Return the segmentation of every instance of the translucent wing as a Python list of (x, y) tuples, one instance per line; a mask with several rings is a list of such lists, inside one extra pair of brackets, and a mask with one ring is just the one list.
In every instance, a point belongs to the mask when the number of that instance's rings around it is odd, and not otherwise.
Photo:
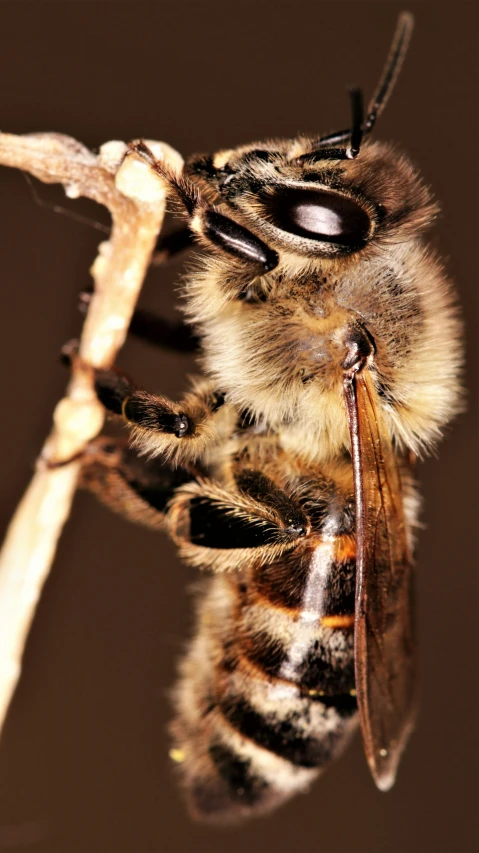
[(362, 734), (366, 756), (376, 785), (382, 790), (388, 790), (394, 783), (400, 757), (414, 722), (415, 700), (413, 602), (413, 571), (407, 540), (400, 474), (397, 461), (381, 419), (376, 393), (369, 371), (366, 369), (345, 381), (344, 387), (351, 439), (355, 489), (357, 550), (355, 621), (355, 657), (356, 687)]

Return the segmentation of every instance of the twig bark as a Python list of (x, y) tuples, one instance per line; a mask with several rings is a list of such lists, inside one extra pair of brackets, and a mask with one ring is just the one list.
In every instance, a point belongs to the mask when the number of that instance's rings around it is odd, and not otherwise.
[[(97, 156), (70, 137), (52, 133), (18, 136), (0, 133), (0, 164), (21, 169), (48, 183), (62, 183), (69, 197), (86, 196), (108, 207), (112, 217), (111, 239), (102, 243), (91, 270), (95, 287), (80, 341), (80, 359), (75, 367), (65, 396), (55, 408), (52, 430), (39, 457), (33, 478), (9, 526), (0, 557), (0, 730), (3, 724), (21, 669), (21, 658), (38, 599), (52, 563), (63, 526), (68, 517), (80, 469), (79, 457), (87, 444), (103, 427), (103, 411), (94, 393), (89, 365), (98, 367), (111, 365), (125, 339), (130, 321), (163, 220), (165, 208), (165, 189), (160, 179), (144, 162), (131, 155), (125, 156), (128, 147), (122, 142), (105, 143)], [(157, 159), (163, 159), (176, 170), (182, 166), (181, 156), (167, 145), (148, 141)]]

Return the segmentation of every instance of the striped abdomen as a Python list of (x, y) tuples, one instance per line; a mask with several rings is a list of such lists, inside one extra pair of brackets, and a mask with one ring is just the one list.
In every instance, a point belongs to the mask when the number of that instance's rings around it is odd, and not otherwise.
[(355, 580), (354, 541), (350, 537), (322, 538), (315, 536), (273, 564), (231, 576), (212, 577), (206, 593), (199, 603), (199, 630), (181, 667), (181, 676), (176, 693), (177, 717), (172, 727), (175, 746), (171, 756), (178, 761), (183, 781), (193, 812), (202, 819), (232, 820), (270, 810), (311, 783), (323, 767), (343, 749), (356, 724), (353, 653), (354, 584)]

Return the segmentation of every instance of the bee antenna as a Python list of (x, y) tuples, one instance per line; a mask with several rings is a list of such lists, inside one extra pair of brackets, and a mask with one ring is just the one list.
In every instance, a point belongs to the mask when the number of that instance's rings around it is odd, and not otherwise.
[(355, 88), (350, 90), (350, 94), (352, 115), (352, 128), (350, 138), (350, 144), (346, 151), (346, 155), (348, 159), (353, 159), (358, 156), (364, 131), (363, 128), (364, 113), (363, 108), (363, 98), (361, 89)]
[[(353, 88), (350, 93), (352, 112), (352, 129), (340, 131), (323, 137), (316, 141), (306, 153), (294, 158), (295, 163), (313, 162), (324, 159), (354, 159), (358, 156), (363, 137), (371, 132), (377, 119), (384, 109), (393, 89), (402, 66), (409, 44), (414, 24), (414, 16), (409, 12), (402, 12), (399, 16), (394, 35), (385, 66), (378, 85), (368, 107), (366, 120), (363, 119), (363, 105), (361, 89)], [(345, 148), (335, 147), (342, 144), (347, 144), (349, 139), (349, 147)]]
[(378, 85), (368, 107), (366, 120), (362, 130), (366, 134), (370, 133), (377, 119), (384, 109), (390, 96), (402, 66), (409, 44), (414, 24), (414, 16), (409, 12), (402, 12), (399, 16), (394, 36), (384, 69)]

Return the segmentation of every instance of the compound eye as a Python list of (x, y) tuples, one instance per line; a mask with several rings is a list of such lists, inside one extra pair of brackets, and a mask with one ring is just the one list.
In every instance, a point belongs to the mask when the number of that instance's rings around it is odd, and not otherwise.
[(278, 192), (271, 198), (264, 200), (273, 224), (282, 230), (301, 237), (331, 243), (350, 248), (359, 248), (366, 242), (370, 229), (370, 220), (363, 208), (350, 198), (334, 193), (317, 190), (287, 189)]

